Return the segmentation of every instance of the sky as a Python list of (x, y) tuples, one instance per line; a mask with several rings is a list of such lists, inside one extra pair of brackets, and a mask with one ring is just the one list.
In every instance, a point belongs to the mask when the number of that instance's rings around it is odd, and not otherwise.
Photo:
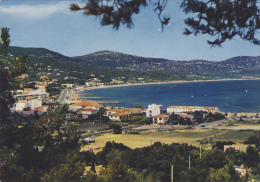
[(46, 48), (69, 57), (80, 56), (100, 51), (107, 50), (144, 57), (161, 58), (183, 61), (187, 60), (202, 59), (212, 61), (222, 61), (237, 56), (260, 56), (260, 47), (252, 44), (237, 37), (230, 41), (226, 41), (221, 48), (218, 47), (212, 48), (207, 44), (207, 40), (214, 40), (214, 38), (206, 35), (188, 36), (182, 34), (185, 27), (184, 20), (186, 16), (179, 7), (182, 0), (168, 0), (167, 7), (163, 13), (171, 17), (170, 24), (161, 32), (161, 26), (156, 14), (152, 10), (152, 6), (145, 8), (137, 15), (133, 16), (134, 26), (131, 30), (121, 26), (117, 31), (113, 30), (112, 26), (100, 26), (100, 19), (84, 15), (82, 11), (72, 12), (69, 9), (70, 4), (75, 3), (84, 6), (83, 0), (0, 0), (0, 27), (8, 27), (12, 46)]

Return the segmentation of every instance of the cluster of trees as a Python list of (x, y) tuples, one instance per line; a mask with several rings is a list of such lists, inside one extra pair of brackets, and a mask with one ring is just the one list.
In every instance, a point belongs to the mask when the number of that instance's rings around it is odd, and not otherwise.
[(112, 124), (109, 124), (110, 129), (113, 129), (115, 135), (116, 134), (122, 134), (122, 129), (120, 125), (119, 124), (115, 124), (111, 123)]
[(200, 154), (200, 149), (190, 145), (174, 143), (172, 144), (164, 144), (157, 142), (150, 146), (135, 149), (131, 149), (124, 145), (113, 142), (107, 142), (105, 148), (94, 157), (96, 164), (103, 165), (103, 169), (100, 171), (98, 176), (93, 172), (88, 173), (87, 177), (91, 182), (100, 181), (148, 181), (171, 181), (171, 166), (173, 165), (174, 172), (173, 173), (174, 181), (242, 181), (249, 176), (240, 177), (235, 171), (233, 165), (242, 165), (246, 166), (252, 170), (254, 175), (258, 174), (260, 168), (259, 161), (260, 160), (258, 152), (252, 146), (248, 146), (246, 152), (236, 151), (233, 147), (224, 152), (218, 147), (214, 147), (214, 149), (206, 151), (202, 150)]
[(209, 113), (201, 111), (195, 111), (194, 114), (194, 119), (196, 119), (196, 122), (200, 123), (205, 122), (211, 122), (223, 119), (225, 119), (225, 115), (221, 113), (215, 113), (209, 112)]
[(152, 124), (152, 117), (147, 117), (142, 114), (137, 114), (132, 117), (130, 119), (129, 123), (134, 124), (141, 125), (145, 125), (145, 124), (147, 125)]
[[(204, 111), (194, 111), (196, 112), (187, 113), (193, 115), (195, 121), (199, 124), (199, 123), (210, 122), (217, 121), (223, 119), (225, 119), (225, 115), (224, 115), (220, 113), (214, 113), (210, 112), (208, 113)], [(192, 124), (190, 118), (182, 118), (180, 115), (176, 114), (173, 113), (170, 117), (170, 120), (172, 124), (190, 125)]]
[(105, 116), (104, 117), (105, 110), (106, 112), (105, 108), (100, 108), (98, 112), (97, 113), (97, 114), (90, 115), (86, 120), (89, 121), (97, 123), (102, 123), (100, 122), (104, 123), (108, 123), (110, 121), (109, 117)]
[(63, 113), (67, 111), (67, 107), (57, 107), (54, 111), (50, 111), (46, 114), (41, 116), (37, 115), (25, 117), (19, 114), (14, 114), (9, 117), (11, 123), (10, 123), (8, 127), (2, 127), (0, 131), (0, 158), (2, 165), (0, 169), (1, 173), (1, 180), (14, 181), (77, 181), (85, 170), (85, 163), (81, 161), (81, 157), (79, 156), (80, 144), (79, 140), (80, 136), (76, 131), (76, 127), (70, 126), (68, 130), (64, 132), (60, 132), (60, 127), (64, 120)]
[[(25, 117), (19, 114), (10, 114), (10, 107), (15, 102), (10, 91), (18, 88), (19, 84), (16, 78), (21, 74), (25, 72), (27, 65), (27, 56), (18, 57), (12, 62), (10, 67), (7, 70), (2, 61), (0, 61), (0, 164), (0, 176), (2, 181), (80, 181), (80, 178), (85, 169), (85, 163), (80, 159), (83, 158), (79, 155), (80, 143), (79, 144), (80, 135), (76, 132), (76, 128), (72, 126), (65, 132), (60, 132), (60, 127), (65, 120), (63, 115), (68, 109), (67, 105), (54, 108), (45, 114), (40, 116), (36, 113), (32, 116)], [(5, 57), (8, 51), (8, 46), (10, 42), (9, 29), (7, 28), (1, 28), (0, 57)]]

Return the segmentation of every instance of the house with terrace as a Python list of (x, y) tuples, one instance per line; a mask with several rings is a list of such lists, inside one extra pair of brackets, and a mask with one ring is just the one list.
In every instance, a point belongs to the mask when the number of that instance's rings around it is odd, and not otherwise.
[(142, 114), (142, 109), (140, 108), (113, 108), (108, 110), (104, 113), (104, 117), (105, 116), (109, 117), (111, 121), (125, 121), (129, 119), (132, 115), (137, 114)]
[(128, 113), (124, 112), (118, 112), (108, 115), (108, 116), (111, 121), (123, 121), (121, 122), (126, 121), (130, 118), (128, 117), (130, 117)]
[[(70, 105), (69, 107), (69, 111), (71, 111), (75, 114), (73, 114), (75, 117), (76, 119), (78, 116), (81, 117), (83, 119), (85, 119), (89, 117), (90, 115), (95, 114), (99, 111), (100, 108), (104, 107), (104, 106), (94, 101), (90, 100), (83, 100), (76, 103)], [(75, 116), (76, 114), (77, 116)]]
[(182, 122), (181, 124), (189, 124), (187, 125), (192, 124), (194, 124), (195, 121), (194, 116), (189, 114), (184, 113), (179, 115), (179, 119), (183, 121)]
[(159, 114), (161, 115), (153, 116), (153, 124), (156, 125), (157, 124), (158, 125), (162, 125), (166, 124), (169, 120), (170, 119), (170, 115), (168, 114)]
[(78, 116), (81, 116), (83, 120), (84, 119), (87, 119), (90, 115), (97, 114), (97, 110), (93, 108), (82, 108), (80, 109), (76, 112)]

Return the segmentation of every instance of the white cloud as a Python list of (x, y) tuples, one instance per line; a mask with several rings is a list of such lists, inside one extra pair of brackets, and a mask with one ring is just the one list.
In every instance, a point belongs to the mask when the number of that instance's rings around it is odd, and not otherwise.
[(52, 4), (48, 4), (30, 5), (13, 5), (8, 7), (2, 6), (1, 9), (1, 13), (7, 14), (10, 15), (17, 16), (25, 18), (34, 19), (39, 19), (47, 17), (55, 13), (60, 12), (69, 12), (69, 2), (58, 2), (60, 3)]

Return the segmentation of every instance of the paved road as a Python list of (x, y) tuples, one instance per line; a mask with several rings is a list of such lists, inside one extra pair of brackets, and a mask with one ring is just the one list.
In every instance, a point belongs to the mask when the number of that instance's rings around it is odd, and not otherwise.
[[(82, 133), (81, 136), (84, 137), (90, 137), (99, 135), (103, 134), (112, 133), (114, 132), (113, 129), (108, 129), (110, 130), (105, 130), (97, 131), (93, 133)], [(122, 128), (123, 131), (128, 130), (132, 130), (130, 129), (134, 130), (138, 130), (140, 126), (138, 125), (131, 125), (133, 126), (128, 126), (122, 127)]]
[(197, 129), (202, 128), (210, 128), (217, 127), (225, 123), (230, 121), (231, 120), (233, 119), (231, 118), (227, 118), (222, 120), (221, 120), (208, 123), (202, 123), (194, 127), (195, 128)]
[(66, 103), (70, 101), (71, 101), (72, 97), (72, 90), (68, 89), (64, 89), (64, 91), (63, 89), (58, 99), (58, 102), (62, 103)]
[[(113, 133), (113, 129), (109, 129), (109, 125), (107, 124), (102, 124), (96, 123), (98, 124), (89, 123), (87, 124), (82, 124), (77, 126), (78, 130), (83, 134), (80, 134), (84, 137), (98, 136), (99, 135), (109, 133)], [(183, 129), (187, 127), (186, 125), (166, 125), (162, 126), (158, 125), (127, 125), (129, 126), (122, 127), (122, 129), (123, 131), (128, 130), (140, 131), (145, 130), (172, 130)], [(222, 128), (219, 126), (231, 120), (233, 118), (228, 118), (226, 119), (225, 119), (209, 123), (203, 123), (196, 126), (194, 128), (198, 129), (205, 128)], [(201, 126), (204, 125), (203, 127)]]
[[(79, 131), (88, 131), (92, 133), (85, 132), (87, 133), (82, 133), (83, 138), (84, 137), (88, 137), (97, 136), (103, 134), (109, 133), (113, 133), (113, 131), (112, 129), (108, 130), (101, 130), (105, 128), (107, 129), (108, 127), (109, 126), (105, 124), (99, 125), (101, 124), (84, 124), (78, 126)], [(154, 130), (171, 130), (182, 129), (188, 126), (184, 125), (166, 125), (162, 126), (156, 125), (129, 125), (121, 128), (123, 129), (121, 130), (126, 131), (126, 130), (128, 131), (132, 130), (133, 131)]]

